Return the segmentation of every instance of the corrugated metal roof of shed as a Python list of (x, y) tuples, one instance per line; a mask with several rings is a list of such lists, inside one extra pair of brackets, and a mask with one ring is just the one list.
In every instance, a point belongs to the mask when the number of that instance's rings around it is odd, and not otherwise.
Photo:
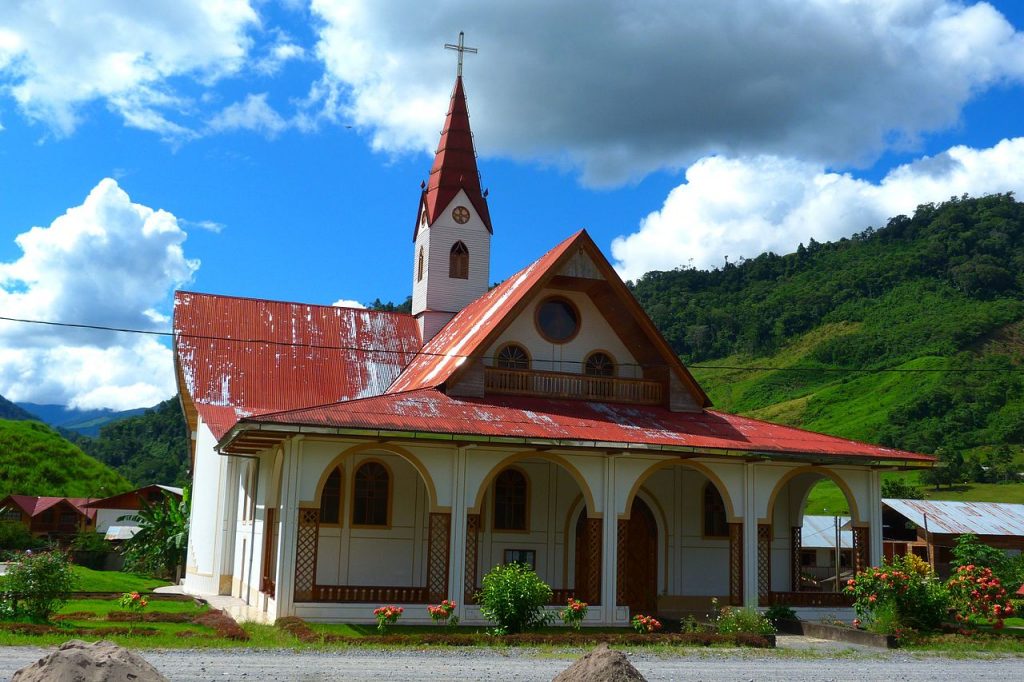
[[(807, 549), (815, 549), (826, 548), (835, 549), (835, 516), (804, 515), (801, 531), (801, 547)], [(851, 549), (853, 545), (852, 537), (853, 533), (851, 528), (844, 530), (840, 528), (840, 539), (841, 549)], [(850, 516), (839, 516), (839, 523), (841, 527), (850, 521)]]
[(881, 447), (709, 410), (698, 412), (673, 412), (663, 407), (649, 406), (642, 407), (580, 401), (516, 397), (465, 398), (449, 396), (437, 390), (423, 389), (416, 391), (251, 417), (241, 422), (267, 423), (399, 431), (505, 438), (527, 438), (592, 443), (695, 448), (747, 452), (834, 456), (858, 459), (927, 462), (934, 461), (929, 456)]
[(927, 514), (927, 528), (930, 533), (948, 534), (1003, 535), (1024, 537), (1024, 504), (1012, 504), (1006, 503), (918, 500), (910, 500), (885, 498), (881, 502), (923, 529), (926, 525), (924, 518)]
[(174, 310), (175, 342), (182, 380), (203, 419), (219, 439), (239, 418), (263, 412), (282, 410), (382, 394), (417, 353), (422, 342), (416, 320), (406, 314), (195, 293), (176, 292)]

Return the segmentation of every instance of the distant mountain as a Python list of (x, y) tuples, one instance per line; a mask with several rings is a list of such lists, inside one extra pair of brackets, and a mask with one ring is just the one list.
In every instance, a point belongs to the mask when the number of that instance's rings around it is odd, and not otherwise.
[(37, 416), (28, 412), (23, 408), (1, 396), (0, 397), (0, 419), (5, 419), (18, 421), (29, 420), (44, 421)]
[(97, 436), (102, 426), (130, 417), (145, 413), (148, 408), (137, 408), (129, 410), (117, 411), (106, 409), (80, 410), (59, 405), (22, 402), (17, 404), (26, 414), (31, 413), (29, 417), (6, 417), (12, 419), (38, 419), (63, 431), (71, 431), (90, 436)]
[(128, 481), (109, 467), (88, 456), (45, 424), (34, 421), (0, 419), (0, 498), (10, 494), (19, 494), (47, 496), (104, 497), (132, 489)]

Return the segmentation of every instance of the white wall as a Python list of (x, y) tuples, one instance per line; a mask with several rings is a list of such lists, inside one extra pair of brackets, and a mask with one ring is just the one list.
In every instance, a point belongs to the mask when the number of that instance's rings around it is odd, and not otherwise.
[(218, 455), (214, 449), (216, 442), (208, 427), (200, 421), (197, 432), (191, 499), (191, 518), (185, 582), (186, 591), (195, 594), (219, 594), (220, 588), (221, 533), (223, 529), (223, 504), (226, 498), (226, 483), (225, 478), (226, 458)]

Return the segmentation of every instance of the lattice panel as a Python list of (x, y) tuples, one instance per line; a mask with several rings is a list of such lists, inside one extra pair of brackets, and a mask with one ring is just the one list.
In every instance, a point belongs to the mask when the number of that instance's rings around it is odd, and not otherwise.
[(771, 589), (770, 561), (771, 555), (770, 549), (771, 541), (771, 526), (763, 524), (758, 526), (757, 560), (758, 592), (759, 597), (765, 597), (770, 593)]
[(602, 532), (603, 520), (598, 518), (586, 518), (584, 529), (585, 546), (583, 550), (586, 556), (587, 568), (582, 599), (592, 605), (600, 604), (601, 588), (602, 540)]
[(624, 605), (626, 600), (627, 572), (626, 558), (627, 552), (629, 521), (620, 519), (618, 522), (618, 530), (616, 548), (616, 565), (617, 569), (616, 582), (616, 605)]
[(802, 545), (802, 527), (796, 526), (791, 528), (791, 591), (796, 592), (800, 590), (800, 581), (802, 569), (801, 555)]
[(313, 599), (316, 574), (319, 528), (319, 508), (300, 508), (298, 518), (294, 597), (295, 601), (309, 601)]
[(429, 519), (428, 560), (427, 565), (427, 587), (431, 600), (440, 601), (448, 597), (448, 586), (450, 535), (451, 517), (450, 513), (431, 513)]
[(729, 523), (729, 570), (730, 604), (740, 607), (743, 603), (743, 525), (739, 523)]
[(465, 603), (475, 603), (475, 594), (477, 590), (477, 576), (479, 541), (479, 535), (481, 524), (481, 514), (468, 514), (467, 519), (465, 548), (464, 597)]
[(853, 529), (853, 560), (855, 572), (864, 571), (870, 564), (870, 529), (866, 527), (859, 527), (855, 526)]

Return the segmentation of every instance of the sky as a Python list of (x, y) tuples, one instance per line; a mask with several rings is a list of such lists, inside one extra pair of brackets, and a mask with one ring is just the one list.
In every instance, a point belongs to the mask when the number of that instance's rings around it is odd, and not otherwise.
[[(832, 241), (951, 196), (1024, 190), (1024, 3), (1019, 0), (650, 0), (478, 1), (280, 0), (8, 0), (0, 5), (0, 317), (166, 332), (175, 289), (331, 305), (404, 300), (412, 289), (412, 238), (421, 182), (427, 177), (455, 77), (456, 53), (442, 49), (462, 32), (479, 53), (465, 55), (464, 78), (481, 171), (494, 227), (491, 280), (501, 281), (583, 226), (626, 279), (678, 267), (712, 268), (769, 250), (785, 254), (807, 240)], [(172, 353), (163, 337), (0, 321), (0, 393), (11, 400), (119, 409), (152, 405), (175, 394)]]

